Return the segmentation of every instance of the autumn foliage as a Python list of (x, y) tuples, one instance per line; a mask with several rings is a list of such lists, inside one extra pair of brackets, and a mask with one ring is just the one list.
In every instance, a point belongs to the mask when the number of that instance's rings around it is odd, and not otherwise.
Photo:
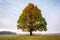
[(24, 32), (25, 28), (29, 33), (30, 31), (31, 36), (32, 35), (32, 31), (36, 31), (37, 30), (42, 31), (46, 31), (47, 30), (46, 26), (47, 24), (45, 20), (45, 17), (44, 19), (41, 13), (41, 11), (38, 7), (31, 3), (29, 3), (27, 7), (26, 5), (26, 7), (23, 11), (20, 17), (19, 18), (17, 24), (18, 22), (17, 27), (18, 29), (22, 29)]

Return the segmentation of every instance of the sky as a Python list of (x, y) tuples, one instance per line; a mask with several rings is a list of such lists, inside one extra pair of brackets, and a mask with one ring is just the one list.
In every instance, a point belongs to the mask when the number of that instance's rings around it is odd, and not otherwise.
[(38, 6), (39, 9), (41, 9), (43, 17), (44, 17), (47, 22), (47, 29), (46, 33), (49, 33), (47, 32), (52, 33), (60, 33), (60, 0), (0, 0), (0, 31), (8, 31), (19, 32), (23, 32), (20, 30), (18, 30), (16, 24), (17, 26), (17, 22), (19, 18), (19, 17), (21, 14), (23, 10), (29, 3), (33, 3), (33, 4)]

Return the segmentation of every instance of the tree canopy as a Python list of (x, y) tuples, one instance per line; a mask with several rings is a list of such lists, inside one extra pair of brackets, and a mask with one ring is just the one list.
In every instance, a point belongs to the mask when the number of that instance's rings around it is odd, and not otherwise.
[(44, 19), (41, 13), (41, 11), (38, 7), (31, 3), (29, 3), (24, 9), (20, 17), (19, 18), (17, 24), (18, 22), (17, 27), (18, 29), (22, 29), (22, 30), (26, 29), (28, 32), (33, 31), (39, 30), (40, 31), (47, 31), (46, 24), (47, 26), (47, 22), (45, 21), (45, 17)]

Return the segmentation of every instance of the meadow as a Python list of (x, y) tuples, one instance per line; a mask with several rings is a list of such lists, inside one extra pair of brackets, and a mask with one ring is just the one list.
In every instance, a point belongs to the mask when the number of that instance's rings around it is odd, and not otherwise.
[(0, 35), (0, 40), (60, 40), (60, 35), (36, 35), (30, 36), (28, 35), (29, 36), (24, 35), (26, 36), (14, 35)]

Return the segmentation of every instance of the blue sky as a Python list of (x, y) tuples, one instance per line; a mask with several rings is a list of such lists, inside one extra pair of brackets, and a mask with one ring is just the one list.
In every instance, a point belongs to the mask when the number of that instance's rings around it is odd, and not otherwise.
[(33, 4), (38, 6), (39, 9), (41, 9), (43, 17), (46, 19), (47, 23), (47, 30), (48, 28), (47, 32), (56, 33), (60, 33), (60, 0), (0, 0), (0, 31), (4, 30), (8, 30), (15, 31), (17, 30), (17, 26), (15, 25), (17, 25), (17, 21), (23, 10), (28, 4), (29, 3), (33, 3)]

